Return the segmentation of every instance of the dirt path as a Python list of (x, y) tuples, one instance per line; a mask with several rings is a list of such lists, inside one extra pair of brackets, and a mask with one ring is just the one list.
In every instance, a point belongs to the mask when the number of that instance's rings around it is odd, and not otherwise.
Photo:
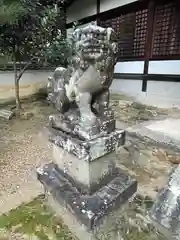
[(48, 107), (43, 104), (39, 102), (36, 102), (31, 104), (23, 106), (26, 110), (34, 113), (34, 116), (28, 120), (14, 120), (11, 122), (6, 123), (2, 121), (0, 123), (0, 173), (0, 213), (8, 211), (12, 208), (16, 207), (23, 202), (27, 202), (31, 200), (35, 197), (42, 192), (41, 186), (36, 179), (35, 172), (35, 167), (41, 163), (46, 161), (51, 160), (51, 153), (50, 149), (51, 147), (49, 143), (41, 137), (39, 135), (43, 127), (48, 119), (48, 115), (52, 112), (52, 108)]

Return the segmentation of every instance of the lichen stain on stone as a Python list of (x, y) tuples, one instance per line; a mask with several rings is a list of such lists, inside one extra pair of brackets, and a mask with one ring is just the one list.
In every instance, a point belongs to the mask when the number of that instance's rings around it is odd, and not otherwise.
[[(124, 144), (124, 131), (116, 130), (115, 125), (114, 113), (109, 105), (109, 89), (113, 80), (114, 66), (116, 62), (117, 40), (114, 30), (104, 28), (91, 24), (86, 27), (75, 31), (73, 35), (73, 44), (76, 52), (72, 58), (72, 66), (70, 74), (68, 73), (69, 69), (59, 68), (56, 69), (52, 78), (50, 79), (48, 101), (53, 104), (59, 113), (50, 117), (49, 129), (49, 140), (65, 152), (57, 160), (55, 155), (56, 164), (48, 165), (48, 175), (43, 173), (38, 175), (40, 181), (44, 184), (45, 188), (50, 189), (52, 194), (60, 204), (64, 203), (67, 208), (77, 217), (79, 221), (91, 231), (107, 213), (113, 207), (117, 207), (127, 201), (137, 190), (137, 183), (134, 179), (129, 178), (116, 167), (114, 159), (116, 147)], [(72, 157), (72, 161), (68, 159)]]
[[(49, 78), (48, 87), (48, 99), (57, 109), (60, 115), (68, 112), (72, 105), (71, 106), (72, 101), (76, 101), (76, 106), (79, 111), (79, 123), (73, 123), (71, 116), (68, 120), (68, 114), (66, 115), (66, 124), (63, 119), (52, 116), (51, 119), (55, 128), (57, 126), (62, 126), (63, 129), (69, 129), (69, 128), (80, 136), (88, 140), (96, 138), (101, 134), (101, 130), (107, 132), (106, 125), (102, 127), (104, 122), (112, 120), (114, 116), (109, 106), (109, 88), (113, 79), (114, 66), (117, 60), (116, 57), (117, 38), (112, 28), (108, 28), (108, 29), (97, 26), (91, 23), (85, 28), (75, 30), (73, 34), (73, 46), (75, 49), (75, 54), (72, 58), (72, 67), (71, 76), (68, 80), (68, 69), (62, 68), (56, 68), (53, 77)], [(92, 111), (92, 102), (97, 104), (94, 106), (96, 111)], [(76, 95), (71, 99), (72, 93)]]

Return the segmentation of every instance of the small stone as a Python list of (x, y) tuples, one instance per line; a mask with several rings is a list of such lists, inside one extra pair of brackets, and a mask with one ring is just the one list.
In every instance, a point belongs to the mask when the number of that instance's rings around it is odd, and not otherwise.
[(155, 192), (159, 192), (162, 188), (167, 182), (167, 176), (161, 176), (156, 179), (153, 180), (155, 181), (153, 181), (155, 185), (153, 188), (153, 189)]
[(171, 163), (176, 164), (180, 164), (180, 156), (176, 155), (168, 155), (168, 159)]
[(180, 156), (176, 154), (170, 154), (166, 151), (162, 149), (154, 149), (153, 153), (152, 151), (153, 156), (157, 157), (158, 159), (158, 160), (162, 161), (166, 161), (166, 162), (168, 161), (172, 163), (173, 164), (180, 164)]
[(20, 115), (20, 119), (25, 120), (27, 120), (33, 117), (34, 114), (31, 112), (24, 112)]
[(137, 102), (133, 102), (132, 105), (133, 108), (140, 110), (145, 110), (146, 106), (142, 104)]
[(151, 120), (154, 116), (151, 111), (147, 111), (146, 109), (142, 109), (138, 111), (140, 112), (139, 113), (138, 116), (139, 114), (139, 119), (145, 121)]
[(162, 149), (154, 149), (152, 153), (153, 157), (154, 156), (159, 160), (163, 162), (168, 161), (168, 155), (166, 151)]
[(122, 100), (120, 100), (118, 105), (121, 109), (125, 109), (133, 104), (131, 103), (133, 102)]
[(117, 100), (113, 100), (110, 105), (111, 107), (116, 106), (118, 106), (118, 101)]

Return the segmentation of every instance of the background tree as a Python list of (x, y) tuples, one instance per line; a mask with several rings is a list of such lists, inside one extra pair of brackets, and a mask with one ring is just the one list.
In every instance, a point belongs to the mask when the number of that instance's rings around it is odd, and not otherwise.
[[(63, 16), (63, 8), (59, 7), (62, 1), (58, 1), (29, 0), (0, 0), (1, 4), (0, 9), (0, 50), (1, 56), (11, 56), (13, 63), (15, 87), (16, 107), (17, 113), (21, 108), (19, 93), (19, 82), (23, 74), (29, 66), (33, 63), (39, 64), (40, 63), (48, 62), (48, 61), (52, 63), (57, 55), (53, 57), (54, 51), (58, 56), (58, 54), (62, 48), (65, 50), (61, 52), (61, 57), (64, 51), (64, 57), (68, 53), (68, 49), (63, 46), (67, 46), (64, 38), (62, 34), (62, 28), (64, 27)], [(62, 21), (60, 20), (62, 15)], [(57, 47), (58, 45), (62, 47)], [(6, 12), (3, 10), (6, 9)]]
[(16, 0), (0, 0), (0, 24), (5, 23), (13, 23), (17, 21), (21, 16), (25, 14), (26, 10), (23, 6), (21, 1)]

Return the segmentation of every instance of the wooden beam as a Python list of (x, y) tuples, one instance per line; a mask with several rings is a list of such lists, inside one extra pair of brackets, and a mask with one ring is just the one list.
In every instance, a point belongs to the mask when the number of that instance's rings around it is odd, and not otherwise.
[(97, 1), (97, 5), (96, 8), (97, 6), (96, 10), (97, 16), (96, 15), (97, 20), (96, 18), (97, 24), (98, 25), (99, 25), (100, 17), (100, 1), (102, 0), (95, 0)]
[[(96, 14), (80, 19), (79, 22), (82, 22), (80, 23), (85, 24), (89, 22), (97, 20), (97, 17), (103, 19), (111, 19), (111, 18), (120, 16), (121, 14), (125, 14), (130, 12), (142, 9), (147, 5), (146, 1), (138, 1), (131, 3), (115, 8), (108, 10), (104, 12), (100, 12), (100, 1), (102, 0), (96, 0)], [(73, 26), (73, 22), (71, 22), (67, 24), (67, 28), (71, 28)], [(97, 11), (99, 15), (98, 17), (97, 15)]]
[[(151, 0), (149, 3), (148, 8), (148, 14), (147, 31), (145, 47), (145, 58), (143, 74), (146, 75), (148, 74), (149, 64), (149, 60), (151, 57), (152, 44), (153, 38), (153, 27), (154, 23), (155, 7), (155, 0)], [(142, 92), (146, 92), (147, 88), (147, 80), (145, 77), (142, 82)]]
[(180, 80), (180, 75), (174, 74), (149, 74), (145, 75), (143, 74), (127, 73), (114, 73), (114, 77), (115, 79), (119, 79), (136, 80), (141, 80), (145, 79), (146, 81), (150, 81), (167, 82), (178, 82), (179, 84)]

